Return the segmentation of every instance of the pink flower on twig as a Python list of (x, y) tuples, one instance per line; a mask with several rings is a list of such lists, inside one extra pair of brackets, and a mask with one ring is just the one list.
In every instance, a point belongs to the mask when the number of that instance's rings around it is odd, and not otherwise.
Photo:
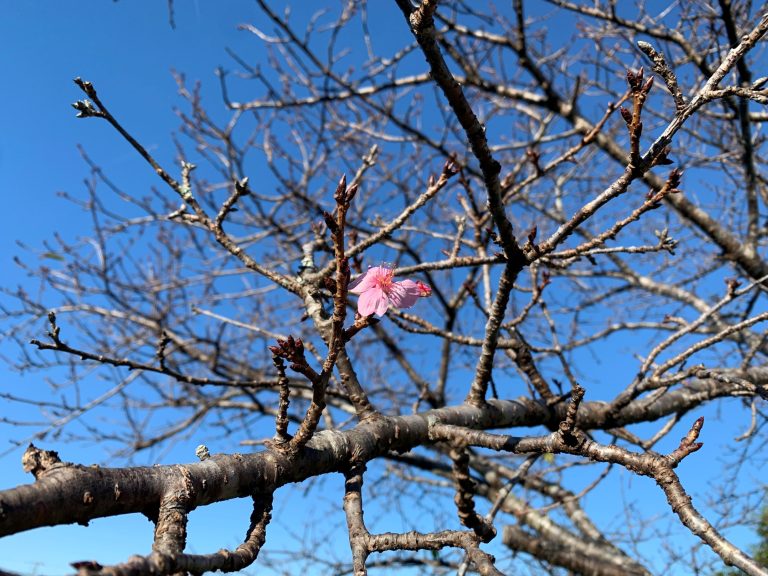
[(367, 272), (353, 282), (350, 286), (349, 292), (359, 295), (358, 306), (358, 312), (363, 316), (374, 314), (381, 316), (385, 313), (390, 304), (398, 308), (411, 308), (420, 297), (429, 297), (432, 292), (431, 288), (425, 283), (408, 279), (400, 281), (393, 281), (394, 272), (391, 268), (384, 266), (370, 267)]

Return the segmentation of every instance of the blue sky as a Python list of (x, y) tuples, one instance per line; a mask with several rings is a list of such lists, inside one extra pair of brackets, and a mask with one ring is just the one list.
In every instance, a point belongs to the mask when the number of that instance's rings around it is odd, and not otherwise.
[[(78, 2), (2, 2), (0, 22), (0, 70), (4, 79), (2, 93), (2, 136), (0, 140), (0, 190), (5, 208), (0, 234), (0, 262), (3, 286), (33, 285), (10, 260), (21, 252), (17, 240), (37, 248), (56, 231), (71, 239), (88, 233), (91, 221), (80, 209), (56, 195), (59, 191), (81, 196), (89, 170), (76, 148), (79, 144), (119, 182), (128, 180), (139, 191), (158, 183), (154, 174), (103, 122), (77, 119), (70, 104), (84, 96), (71, 80), (78, 76), (93, 82), (111, 108), (156, 157), (170, 163), (175, 155), (170, 134), (179, 126), (173, 107), (182, 105), (171, 70), (186, 71), (191, 79), (200, 79), (213, 107), (220, 103), (216, 67), (230, 63), (224, 47), (245, 51), (258, 49), (250, 33), (234, 31), (238, 24), (254, 20), (256, 4), (246, 1), (229, 1), (224, 11), (214, 2), (178, 2), (175, 31), (169, 26), (166, 2), (86, 1)], [(90, 527), (70, 526), (36, 530), (0, 540), (1, 568), (28, 573), (37, 571), (51, 575), (69, 573), (69, 561), (93, 558), (105, 563), (121, 561), (136, 553), (149, 551), (152, 539), (151, 524), (141, 516), (96, 520)], [(247, 502), (235, 501), (193, 513), (190, 528), (190, 549), (200, 552), (238, 545), (251, 510)], [(20, 468), (21, 448), (1, 457), (0, 489), (32, 481)], [(44, 442), (44, 448), (59, 449), (63, 459), (88, 463), (105, 457), (97, 448), (60, 444), (53, 440)], [(41, 374), (22, 377), (3, 369), (2, 388), (16, 390), (40, 385)], [(0, 453), (8, 448), (8, 439), (25, 433), (0, 425)], [(7, 343), (0, 343), (0, 353), (15, 358), (18, 352)], [(182, 450), (167, 457), (181, 462), (195, 459)], [(215, 530), (221, 537), (212, 543), (209, 527), (231, 526), (231, 530)], [(270, 530), (278, 542), (280, 530), (277, 524)]]
[[(182, 105), (171, 70), (177, 70), (203, 82), (203, 94), (212, 109), (223, 112), (214, 70), (231, 64), (224, 47), (257, 57), (260, 46), (249, 33), (234, 31), (238, 24), (253, 21), (258, 15), (255, 2), (232, 0), (225, 3), (203, 2), (176, 2), (176, 30), (169, 27), (166, 1), (12, 2), (1, 2), (0, 35), (0, 70), (3, 80), (0, 149), (0, 190), (5, 208), (0, 234), (0, 262), (3, 286), (32, 285), (10, 259), (20, 252), (16, 240), (38, 247), (56, 231), (70, 238), (89, 233), (90, 220), (76, 207), (56, 195), (61, 191), (77, 196), (89, 171), (76, 149), (79, 144), (115, 179), (129, 181), (138, 191), (159, 183), (141, 159), (101, 121), (77, 119), (70, 104), (83, 96), (71, 80), (78, 76), (93, 82), (106, 102), (138, 139), (162, 161), (171, 166), (175, 153), (170, 135), (179, 126), (173, 107)], [(0, 568), (53, 575), (66, 573), (71, 560), (96, 559), (103, 563), (122, 561), (132, 554), (150, 551), (152, 528), (142, 516), (96, 520), (89, 528), (77, 526), (37, 530), (0, 540)], [(248, 502), (227, 502), (191, 514), (190, 551), (201, 552), (238, 545), (248, 521)], [(745, 429), (747, 422), (730, 419), (728, 405), (704, 409), (703, 413), (719, 422), (708, 421), (703, 437), (708, 450), (686, 460), (679, 472), (687, 484), (703, 494), (719, 448)], [(276, 520), (269, 530), (269, 544), (276, 549), (292, 544), (289, 524), (314, 514), (318, 531), (327, 523), (343, 526), (343, 515), (337, 506), (337, 516), (328, 519), (307, 505), (307, 498), (287, 489), (278, 493), (277, 508), (294, 520)], [(627, 498), (670, 515), (652, 481), (622, 473), (616, 483), (616, 497), (623, 486)], [(0, 458), (0, 490), (32, 480), (20, 467), (21, 448)], [(64, 459), (87, 463), (103, 458), (103, 453), (86, 446), (64, 446), (52, 440), (43, 446), (60, 450)], [(39, 382), (3, 370), (2, 388), (35, 387)], [(193, 461), (194, 441), (167, 454), (167, 462)], [(324, 480), (325, 500), (341, 502), (340, 477)], [(0, 453), (6, 449), (8, 439), (19, 434), (0, 424)], [(5, 343), (0, 343), (0, 353), (14, 358), (16, 352)], [(343, 558), (347, 544), (342, 540), (333, 545)], [(403, 26), (401, 19), (393, 20), (391, 26)], [(43, 543), (45, 558), (36, 555)], [(233, 447), (222, 446), (221, 451), (233, 451)]]

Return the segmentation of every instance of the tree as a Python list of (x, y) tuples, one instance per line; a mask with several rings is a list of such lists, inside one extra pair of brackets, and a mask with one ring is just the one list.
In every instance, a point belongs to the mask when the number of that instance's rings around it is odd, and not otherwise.
[[(656, 573), (691, 559), (671, 543), (661, 561), (641, 549), (648, 532), (664, 539), (672, 519), (725, 563), (752, 575), (768, 572), (723, 534), (762, 489), (741, 481), (740, 471), (761, 453), (768, 382), (765, 303), (768, 275), (763, 123), (767, 120), (763, 43), (768, 17), (747, 2), (655, 4), (552, 0), (542, 5), (515, 0), (508, 10), (456, 2), (347, 3), (314, 17), (281, 13), (259, 0), (263, 23), (245, 26), (264, 47), (270, 70), (233, 53), (240, 73), (219, 75), (228, 117), (205, 110), (198, 90), (177, 77), (185, 103), (176, 166), (156, 160), (109, 105), (109, 89), (78, 78), (77, 115), (110, 127), (156, 171), (163, 187), (148, 194), (125, 190), (95, 165), (84, 208), (93, 214), (94, 232), (87, 244), (61, 242), (54, 250), (62, 265), (35, 269), (46, 293), (12, 292), (18, 307), (3, 312), (22, 348), (25, 369), (67, 367), (60, 400), (37, 400), (63, 435), (71, 419), (82, 418), (95, 438), (133, 453), (166, 444), (200, 427), (232, 448), (224, 454), (199, 446), (199, 462), (153, 467), (100, 468), (65, 462), (56, 452), (30, 444), (23, 461), (35, 482), (0, 492), (0, 534), (121, 514), (145, 514), (155, 523), (153, 550), (108, 568), (91, 562), (76, 565), (82, 575), (237, 571), (253, 564), (267, 541), (274, 492), (292, 483), (343, 473), (344, 493), (335, 495), (345, 514), (351, 554), (333, 573), (418, 566), (420, 571), (501, 574), (524, 562), (540, 572), (611, 575)], [(712, 405), (752, 417), (741, 444), (724, 451), (720, 507), (693, 501), (676, 469), (702, 456), (700, 439), (719, 435), (700, 415)], [(253, 498), (253, 511), (245, 542), (235, 550), (193, 554), (184, 551), (190, 511), (237, 497)], [(658, 524), (637, 509), (619, 527), (604, 515), (588, 515), (587, 495), (599, 493), (622, 470), (652, 478), (668, 503)], [(364, 481), (405, 509), (398, 532), (375, 531)], [(81, 393), (78, 384), (97, 365), (113, 378), (108, 388)], [(382, 30), (380, 14), (398, 9), (402, 28)], [(107, 193), (130, 204), (129, 214), (112, 209)], [(296, 561), (321, 563), (309, 546)], [(429, 518), (407, 509), (429, 501)], [(694, 553), (697, 570), (715, 556)], [(36, 334), (41, 318), (49, 324), (46, 337)], [(577, 40), (563, 36), (567, 23)]]

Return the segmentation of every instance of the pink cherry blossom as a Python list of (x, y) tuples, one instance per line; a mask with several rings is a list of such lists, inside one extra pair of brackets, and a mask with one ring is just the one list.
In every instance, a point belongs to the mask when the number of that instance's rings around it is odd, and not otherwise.
[(417, 302), (418, 298), (431, 296), (432, 289), (425, 283), (408, 279), (400, 281), (393, 281), (394, 272), (391, 268), (384, 266), (376, 266), (368, 269), (369, 270), (351, 284), (349, 292), (359, 295), (358, 306), (358, 312), (363, 316), (374, 314), (381, 316), (386, 312), (390, 304), (398, 308), (410, 308)]

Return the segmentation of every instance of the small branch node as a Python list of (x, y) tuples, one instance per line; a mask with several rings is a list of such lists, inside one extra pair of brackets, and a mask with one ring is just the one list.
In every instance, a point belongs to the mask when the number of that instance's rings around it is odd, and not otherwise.
[(195, 454), (199, 459), (200, 461), (204, 461), (210, 458), (210, 453), (206, 445), (201, 444), (196, 447)]
[(696, 442), (703, 427), (704, 421), (703, 415), (695, 421), (685, 437), (681, 439), (680, 444), (668, 457), (673, 468), (686, 457), (692, 453), (699, 450), (703, 446), (703, 442)]
[(558, 432), (562, 440), (571, 445), (576, 439), (574, 432), (576, 428), (577, 414), (579, 406), (584, 396), (585, 390), (578, 383), (574, 385), (571, 394), (571, 399), (568, 405), (565, 418), (558, 426)]
[(276, 431), (274, 439), (276, 443), (282, 443), (290, 440), (291, 436), (287, 433), (289, 420), (287, 412), (289, 407), (290, 395), (289, 382), (285, 370), (285, 365), (282, 358), (273, 354), (273, 363), (278, 373), (279, 398), (276, 419)]

